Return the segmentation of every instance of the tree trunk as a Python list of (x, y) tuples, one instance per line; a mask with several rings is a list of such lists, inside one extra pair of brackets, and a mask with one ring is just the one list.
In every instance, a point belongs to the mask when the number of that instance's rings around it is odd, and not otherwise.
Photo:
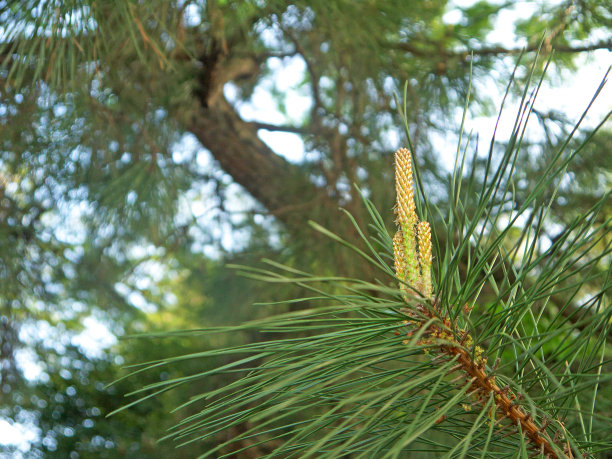
[(309, 179), (304, 169), (289, 162), (275, 153), (258, 137), (257, 129), (240, 118), (232, 106), (221, 96), (208, 101), (207, 106), (201, 105), (197, 114), (189, 122), (188, 128), (219, 163), (222, 169), (226, 172), (280, 221), (290, 227), (305, 222), (312, 208), (324, 202), (329, 203), (329, 199), (323, 188), (317, 188)]

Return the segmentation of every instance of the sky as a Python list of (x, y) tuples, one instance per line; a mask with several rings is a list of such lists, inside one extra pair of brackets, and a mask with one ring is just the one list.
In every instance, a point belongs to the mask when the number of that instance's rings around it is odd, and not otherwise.
[[(567, 71), (555, 76), (563, 78), (563, 85), (553, 86), (547, 81), (538, 94), (535, 105), (536, 109), (554, 110), (567, 114), (577, 122), (579, 118), (587, 107), (604, 77), (608, 68), (612, 63), (612, 53), (606, 50), (598, 50), (588, 57), (579, 57), (579, 69), (575, 72)], [(258, 86), (250, 102), (238, 106), (241, 114), (246, 120), (254, 120), (274, 124), (282, 124), (286, 122), (283, 114), (275, 108), (275, 104), (266, 87)], [(297, 134), (261, 130), (259, 136), (265, 142), (278, 154), (293, 162), (301, 162), (304, 158), (304, 144)], [(280, 88), (292, 88), (301, 80), (304, 64), (302, 60), (296, 58), (284, 61), (274, 60), (270, 66), (274, 74), (274, 79), (281, 82)], [(591, 108), (582, 126), (587, 127), (595, 127), (612, 107), (612, 84), (607, 84)], [(491, 139), (497, 116), (468, 117), (465, 131), (472, 131), (482, 139)], [(501, 140), (507, 139), (511, 133), (515, 118), (516, 104), (508, 104), (505, 109), (501, 118), (497, 137)], [(297, 118), (309, 110), (311, 101), (308, 96), (289, 91), (287, 101)], [(456, 147), (453, 142), (437, 142), (438, 151), (447, 152), (449, 160), (454, 158)], [(235, 99), (235, 89), (230, 85), (226, 86), (225, 93), (229, 100)], [(495, 96), (496, 103), (500, 105), (502, 97), (495, 86), (491, 84), (490, 89)], [(494, 35), (502, 35), (506, 32), (497, 30)]]
[[(554, 67), (549, 75), (554, 80), (563, 81), (562, 85), (556, 85), (546, 82), (538, 95), (535, 106), (536, 109), (552, 109), (569, 115), (577, 121), (588, 105), (612, 62), (612, 53), (607, 50), (599, 50), (579, 58), (577, 71), (563, 71), (560, 75)], [(287, 90), (287, 106), (292, 106), (292, 117), (298, 121), (309, 110), (311, 101), (309, 93), (292, 90), (301, 80), (306, 65), (299, 57), (290, 59), (272, 59), (270, 65), (274, 79), (280, 90)], [(537, 7), (536, 2), (517, 1), (514, 8), (502, 11), (497, 19), (495, 28), (487, 37), (488, 42), (502, 45), (509, 48), (518, 48), (527, 44), (515, 41), (512, 24), (518, 19), (530, 17)], [(283, 114), (275, 108), (275, 103), (265, 83), (257, 87), (250, 102), (237, 107), (245, 120), (254, 120), (274, 124), (287, 124), (287, 120)], [(301, 162), (304, 158), (304, 146), (299, 136), (291, 133), (272, 132), (261, 130), (259, 135), (274, 151), (292, 162)], [(612, 85), (608, 83), (591, 108), (582, 126), (595, 127), (612, 107)], [(489, 117), (484, 116), (468, 118), (465, 130), (479, 135), (480, 139), (487, 140), (491, 138), (497, 117), (497, 114)], [(515, 120), (516, 105), (509, 104), (505, 110), (500, 121), (497, 138), (503, 141), (509, 137)], [(450, 164), (454, 162), (456, 147), (454, 143), (433, 139), (438, 151), (444, 152)], [(458, 10), (449, 9), (443, 18), (446, 23), (455, 23), (462, 17)], [(489, 88), (499, 106), (502, 97), (497, 86), (492, 83)], [(225, 95), (230, 100), (235, 100), (235, 90), (230, 83), (225, 89)], [(474, 0), (455, 0), (453, 4), (464, 7), (472, 5)], [(508, 59), (507, 65), (512, 65), (512, 59)]]

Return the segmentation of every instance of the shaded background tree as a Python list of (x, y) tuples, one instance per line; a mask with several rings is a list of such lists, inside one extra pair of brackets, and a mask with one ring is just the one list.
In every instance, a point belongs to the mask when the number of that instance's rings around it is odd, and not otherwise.
[[(168, 455), (166, 447), (146, 448), (172, 420), (154, 403), (137, 419), (103, 421), (103, 411), (121, 404), (121, 398), (93, 382), (109, 382), (117, 376), (116, 355), (133, 361), (150, 352), (174, 353), (206, 345), (200, 340), (170, 342), (161, 350), (126, 341), (97, 357), (72, 343), (91, 318), (115, 334), (235, 321), (257, 313), (244, 308), (256, 298), (272, 300), (287, 292), (265, 290), (225, 271), (224, 261), (250, 262), (269, 255), (293, 264), (368, 276), (368, 266), (348, 262), (341, 253), (305, 228), (309, 218), (350, 236), (351, 226), (338, 216), (338, 205), (348, 208), (360, 223), (365, 218), (352, 183), (365, 190), (382, 210), (392, 208), (392, 152), (403, 143), (402, 120), (393, 96), (406, 86), (407, 118), (422, 175), (437, 202), (444, 202), (448, 169), (431, 139), (457, 133), (456, 109), (463, 104), (472, 68), (476, 97), (472, 113), (486, 113), (497, 100), (488, 87), (505, 85), (520, 49), (536, 50), (545, 30), (543, 53), (556, 49), (552, 73), (572, 67), (578, 54), (612, 47), (609, 32), (611, 12), (607, 1), (541, 3), (513, 25), (520, 44), (512, 48), (486, 40), (497, 19), (515, 6), (483, 1), (461, 8), (444, 1), (412, 2), (269, 2), (220, 1), (0, 2), (2, 70), (0, 196), (3, 417), (40, 428), (34, 451), (65, 457), (68, 453)], [(556, 199), (549, 237), (610, 186), (609, 132), (599, 136)], [(548, 137), (533, 139), (517, 174), (538, 175), (571, 121), (544, 110), (538, 115)], [(305, 152), (287, 160), (287, 152), (272, 148), (271, 132), (298, 135)], [(270, 94), (280, 114), (276, 123), (247, 112), (262, 91)], [(460, 12), (460, 20), (450, 23), (443, 16), (450, 8)], [(290, 67), (300, 78), (290, 82), (278, 70)], [(36, 365), (38, 375), (24, 379), (24, 365)]]

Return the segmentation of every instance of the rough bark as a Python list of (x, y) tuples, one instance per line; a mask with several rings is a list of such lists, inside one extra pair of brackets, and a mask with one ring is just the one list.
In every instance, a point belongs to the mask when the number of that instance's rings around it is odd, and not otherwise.
[(200, 91), (194, 99), (197, 106), (191, 119), (187, 121), (187, 129), (208, 149), (224, 171), (229, 175), (280, 221), (291, 227), (305, 222), (310, 209), (323, 203), (331, 203), (325, 189), (316, 187), (309, 178), (304, 168), (289, 162), (269, 148), (259, 137), (257, 124), (244, 121), (223, 95), (223, 85), (227, 82), (247, 77), (259, 71), (259, 64), (254, 57), (234, 59), (216, 54), (202, 57), (202, 61), (205, 65), (201, 77)]
[[(327, 201), (324, 190), (316, 187), (309, 179), (306, 172), (298, 166), (290, 163), (282, 157), (273, 152), (257, 135), (257, 129), (249, 123), (242, 120), (231, 105), (222, 97), (209, 102), (208, 107), (201, 106), (196, 116), (191, 119), (188, 128), (194, 134), (204, 147), (208, 149), (224, 171), (231, 175), (234, 181), (240, 185), (282, 222), (290, 226), (296, 223), (296, 219), (306, 220), (304, 213), (321, 201)], [(302, 214), (300, 219), (297, 214)]]

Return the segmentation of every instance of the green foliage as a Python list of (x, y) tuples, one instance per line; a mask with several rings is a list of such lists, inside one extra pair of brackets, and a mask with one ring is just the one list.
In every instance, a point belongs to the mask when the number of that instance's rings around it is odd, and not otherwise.
[[(307, 295), (307, 286), (283, 283), (272, 288), (250, 282), (223, 268), (225, 261), (249, 265), (264, 256), (293, 267), (328, 276), (377, 278), (377, 267), (339, 249), (322, 234), (304, 231), (306, 218), (342, 233), (343, 240), (368, 251), (349, 219), (338, 218), (338, 205), (345, 206), (363, 228), (369, 219), (353, 182), (377, 204), (387, 225), (392, 221), (392, 152), (398, 145), (402, 115), (410, 127), (421, 178), (430, 206), (442, 208), (457, 188), (466, 209), (454, 208), (451, 224), (446, 215), (419, 209), (436, 230), (440, 255), (460, 245), (463, 213), (480, 230), (474, 194), (481, 190), (488, 158), (474, 157), (472, 182), (462, 173), (452, 182), (430, 139), (437, 133), (453, 137), (455, 113), (470, 90), (474, 96), (473, 112), (492, 105), (488, 82), (503, 82), (520, 47), (508, 49), (486, 38), (497, 16), (516, 7), (513, 3), (479, 2), (462, 9), (458, 24), (445, 23), (449, 2), (345, 1), (172, 1), (0, 0), (0, 292), (0, 421), (10, 419), (38, 433), (29, 455), (169, 457), (175, 454), (173, 443), (152, 443), (170, 425), (202, 408), (194, 405), (188, 413), (166, 414), (186, 398), (225, 384), (225, 374), (182, 392), (168, 392), (108, 421), (103, 416), (123, 403), (120, 395), (169, 378), (174, 379), (229, 363), (229, 356), (152, 372), (108, 390), (101, 385), (117, 378), (117, 361), (144, 361), (269, 339), (267, 331), (246, 329), (231, 335), (207, 334), (165, 340), (157, 347), (141, 341), (123, 341), (95, 357), (75, 344), (86, 318), (95, 317), (115, 335), (241, 323), (272, 315), (270, 307), (244, 311), (254, 301), (278, 302)], [(593, 224), (602, 225), (610, 214), (609, 201), (593, 214), (609, 184), (609, 130), (591, 139), (568, 167), (567, 179), (539, 195), (551, 205), (539, 230), (544, 242), (534, 249), (532, 258), (538, 260), (552, 240), (570, 245), (574, 236), (564, 236), (579, 214), (593, 215)], [(533, 51), (548, 29), (543, 52), (560, 47), (552, 62), (558, 69), (569, 68), (584, 45), (610, 49), (597, 35), (610, 26), (607, 1), (588, 0), (575, 5), (566, 16), (567, 5), (549, 1), (516, 29)], [(554, 113), (537, 112), (547, 140), (524, 143), (511, 180), (516, 209), (524, 203), (572, 129), (568, 120)], [(306, 155), (291, 174), (282, 158), (259, 141), (257, 126), (240, 109), (263, 90), (271, 94), (283, 119), (273, 130), (300, 135)], [(578, 320), (583, 295), (595, 293), (607, 259), (601, 257), (566, 310), (567, 290), (554, 291), (546, 306), (552, 311), (567, 311), (569, 321)], [(505, 234), (501, 258), (512, 280), (530, 243), (519, 220)], [(297, 84), (310, 109), (296, 110), (292, 95), (273, 68), (294, 66), (304, 64)], [(261, 165), (281, 164), (279, 176), (291, 177), (280, 185), (273, 180), (240, 180), (237, 173)], [(498, 293), (490, 282), (483, 284), (477, 309), (499, 315)], [(475, 247), (466, 247), (454, 263), (461, 281), (474, 266)], [(286, 186), (301, 176), (321, 194), (310, 204), (301, 190)], [(444, 285), (445, 296), (468, 295), (478, 279), (465, 288), (454, 278)], [(314, 300), (274, 305), (274, 314), (314, 307)], [(400, 117), (393, 97), (407, 81), (406, 108)], [(218, 110), (210, 97), (231, 88), (236, 97), (221, 98), (229, 110)], [(285, 199), (281, 207), (253, 201), (265, 192)], [(24, 360), (40, 368), (43, 376), (29, 380), (24, 376)], [(230, 134), (206, 143), (201, 134), (225, 128)], [(576, 133), (567, 148), (575, 151), (590, 133)], [(605, 253), (610, 239), (602, 236), (589, 253)], [(558, 319), (543, 314), (538, 325), (554, 328)], [(506, 289), (504, 272), (492, 271), (499, 288)], [(543, 345), (548, 353), (562, 342), (558, 336)], [(197, 442), (182, 453), (195, 456), (203, 447)], [(522, 278), (536, 277), (538, 268), (529, 264)], [(497, 142), (491, 155), (495, 158), (507, 147)], [(563, 262), (561, 248), (547, 265)], [(257, 143), (259, 152), (239, 155)], [(212, 437), (206, 447), (215, 447), (219, 437)], [(470, 67), (477, 86), (470, 88)], [(512, 214), (506, 208), (500, 223)], [(533, 323), (522, 325), (535, 334)], [(41, 332), (27, 338), (28, 329)]]
[[(467, 148), (458, 156), (449, 185), (449, 200), (445, 209), (429, 201), (423, 191), (419, 207), (422, 217), (444, 216), (433, 235), (437, 264), (434, 300), (412, 299), (398, 284), (392, 266), (392, 240), (384, 220), (369, 199), (363, 198), (370, 220), (370, 236), (366, 236), (353, 218), (347, 214), (364, 241), (365, 250), (313, 223), (315, 228), (372, 265), (375, 277), (370, 281), (339, 276), (315, 275), (265, 259), (268, 268), (238, 267), (245, 276), (274, 285), (298, 285), (311, 291), (308, 297), (286, 300), (286, 304), (307, 303), (307, 307), (233, 326), (176, 332), (182, 335), (234, 334), (257, 329), (271, 338), (242, 345), (198, 351), (136, 365), (135, 375), (184, 362), (201, 362), (201, 370), (182, 377), (143, 386), (132, 406), (169, 390), (183, 392), (214, 376), (227, 378), (227, 383), (185, 398), (177, 410), (199, 408), (175, 425), (164, 439), (172, 439), (179, 446), (216, 442), (199, 457), (255, 454), (259, 457), (362, 457), (480, 457), (525, 457), (534, 452), (542, 457), (598, 456), (612, 450), (610, 408), (606, 394), (612, 375), (610, 366), (611, 306), (612, 216), (602, 214), (612, 194), (605, 190), (589, 210), (575, 217), (546, 249), (541, 247), (554, 195), (574, 162), (587, 147), (590, 137), (569, 150), (571, 136), (552, 154), (544, 173), (531, 183), (518, 202), (515, 169), (522, 156), (521, 145), (534, 102), (525, 89), (510, 142), (499, 157), (489, 150), (482, 182), (476, 181), (478, 162), (469, 160)], [(232, 360), (213, 369), (206, 363), (223, 356)], [(219, 434), (232, 431), (223, 441)], [(172, 337), (167, 332), (156, 337)]]

